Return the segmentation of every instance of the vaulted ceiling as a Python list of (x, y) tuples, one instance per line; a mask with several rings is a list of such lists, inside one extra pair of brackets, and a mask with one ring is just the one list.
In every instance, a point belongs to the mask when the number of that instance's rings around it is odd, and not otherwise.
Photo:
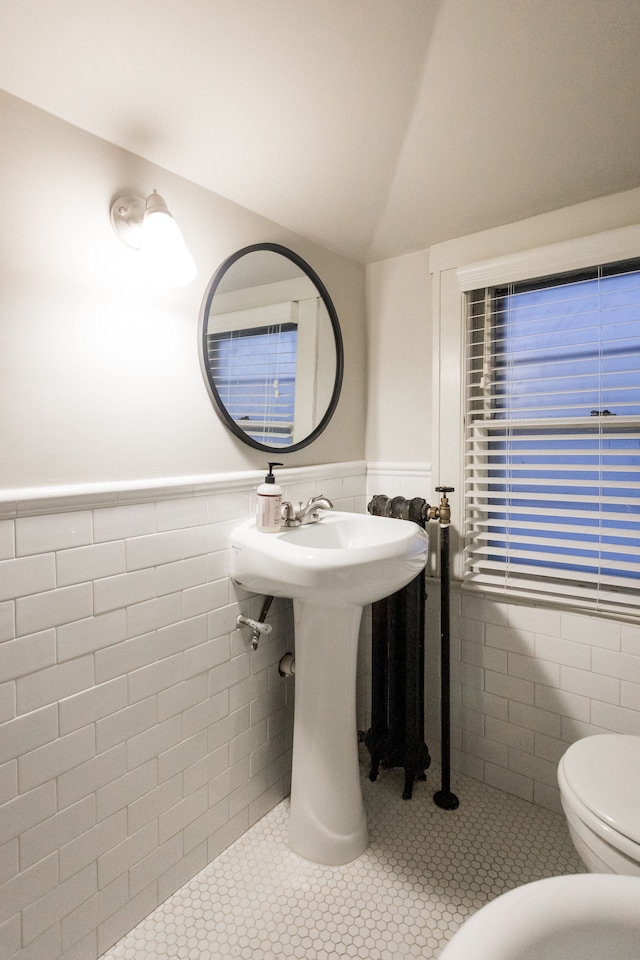
[(0, 88), (269, 218), (347, 257), (367, 263), (426, 247), (433, 243), (640, 185), (640, 0), (55, 0), (2, 0), (0, 7)]

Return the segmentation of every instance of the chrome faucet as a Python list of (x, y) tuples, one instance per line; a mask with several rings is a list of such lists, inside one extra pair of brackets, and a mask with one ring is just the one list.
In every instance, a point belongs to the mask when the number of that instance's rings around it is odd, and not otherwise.
[(323, 495), (310, 498), (305, 505), (300, 502), (297, 511), (289, 501), (282, 502), (282, 525), (285, 527), (290, 527), (307, 524), (318, 521), (320, 518), (319, 510), (322, 509), (328, 510), (333, 508), (333, 503)]

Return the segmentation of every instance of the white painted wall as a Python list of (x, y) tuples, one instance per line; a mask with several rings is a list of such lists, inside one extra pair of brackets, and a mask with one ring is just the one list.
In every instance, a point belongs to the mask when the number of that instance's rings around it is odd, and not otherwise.
[(367, 267), (368, 379), (367, 460), (375, 462), (404, 461), (422, 462), (431, 460), (431, 401), (432, 389), (431, 366), (432, 346), (430, 315), (432, 301), (427, 250), (374, 264)]
[[(197, 354), (197, 327), (201, 298), (212, 274), (228, 255), (247, 244), (268, 240), (288, 245), (309, 262), (327, 286), (340, 318), (346, 353), (344, 388), (336, 414), (327, 431), (308, 449), (284, 457), (290, 466), (360, 458), (364, 455), (365, 394), (364, 267), (329, 253), (275, 224), (8, 95), (0, 94), (3, 145), (0, 155), (0, 264), (0, 489), (204, 474), (262, 466), (266, 457), (237, 441), (216, 417), (202, 381)], [(171, 291), (149, 291), (138, 287), (135, 255), (119, 242), (110, 226), (109, 209), (113, 196), (127, 191), (147, 195), (154, 187), (166, 198), (195, 258), (200, 275), (190, 286)]]

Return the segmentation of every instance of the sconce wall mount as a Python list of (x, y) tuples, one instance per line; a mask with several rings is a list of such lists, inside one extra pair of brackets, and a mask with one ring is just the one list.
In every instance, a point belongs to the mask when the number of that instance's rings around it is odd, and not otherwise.
[(163, 198), (154, 190), (146, 199), (140, 196), (127, 194), (116, 197), (111, 204), (110, 217), (113, 228), (120, 240), (130, 248), (140, 252), (144, 268), (150, 277), (169, 286), (183, 285), (195, 278), (197, 272), (195, 263), (185, 243), (181, 232), (174, 220)]
[(113, 200), (110, 211), (111, 223), (116, 233), (125, 244), (133, 249), (140, 250), (141, 230), (146, 208), (146, 202), (142, 197), (133, 195), (122, 195)]

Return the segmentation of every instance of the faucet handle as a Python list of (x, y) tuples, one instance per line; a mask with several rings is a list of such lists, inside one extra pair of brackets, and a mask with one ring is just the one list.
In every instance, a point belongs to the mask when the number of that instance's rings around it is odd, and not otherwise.
[(297, 512), (290, 501), (283, 501), (281, 508), (281, 517), (283, 526), (288, 527), (300, 525)]

